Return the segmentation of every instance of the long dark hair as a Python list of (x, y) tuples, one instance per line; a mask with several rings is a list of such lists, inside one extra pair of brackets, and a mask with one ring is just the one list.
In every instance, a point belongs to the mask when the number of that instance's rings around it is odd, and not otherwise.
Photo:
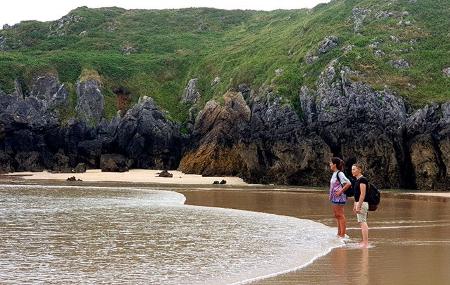
[(336, 166), (339, 171), (343, 171), (344, 167), (344, 161), (338, 157), (332, 157), (331, 160), (332, 163), (336, 165)]

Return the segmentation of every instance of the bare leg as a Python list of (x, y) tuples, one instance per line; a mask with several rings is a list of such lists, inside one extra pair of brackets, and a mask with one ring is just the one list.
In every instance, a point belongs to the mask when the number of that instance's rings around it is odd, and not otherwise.
[(360, 223), (361, 227), (362, 237), (362, 242), (360, 244), (361, 247), (366, 248), (368, 247), (368, 226), (366, 222), (362, 222), (364, 223)]
[(337, 221), (338, 229), (338, 236), (341, 237), (345, 237), (346, 229), (346, 222), (344, 214), (344, 206), (338, 205), (333, 205), (333, 209), (335, 217)]

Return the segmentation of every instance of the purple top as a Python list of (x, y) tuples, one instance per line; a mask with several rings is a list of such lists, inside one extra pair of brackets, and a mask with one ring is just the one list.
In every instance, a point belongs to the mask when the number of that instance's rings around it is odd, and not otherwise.
[[(336, 196), (335, 194), (336, 192), (341, 190), (343, 185), (349, 183), (351, 183), (342, 171), (337, 171), (333, 173), (333, 174), (330, 181), (329, 198), (331, 202), (341, 204), (345, 204), (347, 199), (345, 193), (341, 194), (340, 196)], [(340, 183), (338, 179), (337, 180), (337, 175), (339, 172), (339, 177), (342, 184), (342, 186)]]

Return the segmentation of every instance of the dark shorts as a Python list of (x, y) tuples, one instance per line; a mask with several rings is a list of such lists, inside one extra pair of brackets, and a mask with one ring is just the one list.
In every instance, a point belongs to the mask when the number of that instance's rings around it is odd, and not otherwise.
[(342, 205), (342, 206), (346, 204), (346, 202), (338, 202), (332, 201), (330, 202), (334, 205)]

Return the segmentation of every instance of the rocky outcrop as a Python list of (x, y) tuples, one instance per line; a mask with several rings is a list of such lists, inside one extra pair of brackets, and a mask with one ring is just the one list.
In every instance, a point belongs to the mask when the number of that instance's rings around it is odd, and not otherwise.
[(362, 28), (364, 20), (370, 13), (371, 11), (368, 9), (361, 8), (357, 7), (356, 7), (352, 9), (352, 18), (354, 26), (354, 32), (359, 32)]
[(335, 36), (328, 36), (320, 43), (318, 51), (319, 54), (324, 54), (331, 50), (332, 49), (338, 46), (339, 39)]
[(34, 97), (40, 100), (44, 104), (46, 108), (51, 108), (67, 106), (68, 102), (68, 93), (65, 88), (64, 84), (61, 84), (56, 76), (50, 74), (48, 75), (38, 76), (34, 79), (32, 84), (30, 96)]
[(85, 81), (79, 82), (77, 84), (77, 103), (76, 107), (77, 117), (82, 121), (90, 125), (95, 126), (99, 124), (103, 115), (104, 103), (104, 99), (100, 87), (100, 82), (94, 79), (90, 79)]
[[(103, 154), (116, 154), (125, 157), (127, 167), (174, 169), (178, 166), (183, 148), (185, 138), (181, 135), (179, 126), (167, 119), (165, 113), (159, 110), (151, 98), (144, 98), (136, 105), (122, 116), (118, 116), (109, 121), (102, 117), (103, 107), (103, 97), (99, 88), (99, 81), (89, 80), (78, 83), (77, 92), (79, 96), (77, 105), (78, 119), (73, 118), (63, 123), (58, 117), (59, 107), (67, 105), (68, 99), (67, 92), (55, 75), (44, 75), (35, 78), (30, 86), (22, 89), (23, 84), (17, 81), (14, 91), (10, 94), (0, 93), (0, 171), (37, 171), (47, 169), (58, 172), (73, 172), (75, 167), (78, 172), (86, 168), (99, 168)], [(118, 169), (123, 169), (119, 162)]]
[[(197, 101), (201, 96), (201, 95), (198, 90), (197, 85), (198, 80), (199, 79), (196, 78), (189, 80), (188, 84), (185, 89), (182, 96), (181, 102), (184, 103), (193, 104), (197, 102)], [(217, 79), (217, 83), (213, 83), (216, 84), (221, 81), (220, 80), (220, 79), (215, 78)]]
[(390, 63), (394, 68), (399, 69), (405, 69), (410, 68), (410, 63), (407, 61), (403, 59), (397, 59), (399, 60), (394, 60), (390, 61)]
[(301, 116), (288, 104), (282, 104), (282, 99), (269, 92), (264, 96), (254, 96), (253, 92), (243, 88), (241, 92), (229, 92), (224, 95), (224, 105), (214, 101), (208, 102), (196, 118), (189, 149), (182, 158), (179, 169), (184, 172), (208, 175), (238, 175), (250, 182), (313, 185), (324, 185), (329, 178), (328, 160), (334, 155), (343, 157), (346, 161), (346, 171), (349, 172), (352, 164), (358, 161), (367, 167), (365, 173), (378, 187), (390, 188), (449, 189), (449, 156), (450, 102), (434, 108), (428, 107), (410, 116), (404, 101), (389, 90), (376, 90), (366, 83), (352, 80), (357, 73), (344, 66), (340, 66), (337, 61), (332, 61), (319, 77), (315, 88), (302, 87), (299, 96)]
[(317, 184), (324, 174), (324, 164), (318, 169), (313, 169), (314, 161), (329, 155), (329, 150), (314, 148), (326, 145), (317, 137), (311, 139), (302, 137), (302, 125), (295, 111), (287, 105), (280, 104), (279, 100), (266, 99), (248, 106), (241, 93), (229, 92), (224, 95), (225, 102), (223, 106), (214, 101), (209, 101), (197, 117), (193, 139), (193, 146), (183, 158), (180, 164), (180, 170), (189, 173), (200, 173), (204, 175), (238, 175), (251, 182), (256, 182), (294, 184)]
[(149, 97), (145, 97), (140, 100), (138, 104), (128, 111), (118, 124), (115, 131), (115, 145), (118, 151), (134, 161), (132, 167), (143, 168), (172, 169), (177, 167), (180, 159), (183, 146), (183, 138), (180, 133), (180, 127), (176, 124), (168, 120), (163, 112), (157, 108), (153, 100)]
[(316, 90), (311, 90), (305, 87), (300, 91), (300, 99), (304, 120), (310, 133), (318, 133), (325, 141), (334, 155), (344, 157), (347, 162), (347, 171), (355, 161), (363, 163), (368, 168), (366, 173), (376, 183), (385, 187), (394, 187), (407, 186), (408, 177), (398, 176), (405, 171), (402, 139), (402, 128), (406, 120), (406, 110), (404, 102), (389, 91), (375, 91), (369, 85), (359, 82), (353, 82), (349, 78), (352, 72), (346, 68), (340, 68), (334, 60), (320, 76)]
[(446, 67), (448, 68), (444, 68), (442, 71), (444, 76), (446, 77), (450, 77), (450, 67)]
[(122, 155), (118, 154), (105, 154), (101, 156), (100, 163), (100, 167), (103, 173), (104, 172), (125, 172), (129, 170), (129, 169), (126, 157)]
[(450, 190), (450, 171), (450, 110), (450, 102), (440, 105), (431, 105), (417, 111), (408, 118), (407, 125), (407, 142), (411, 156), (411, 160), (416, 178), (418, 188), (423, 189), (441, 189)]

